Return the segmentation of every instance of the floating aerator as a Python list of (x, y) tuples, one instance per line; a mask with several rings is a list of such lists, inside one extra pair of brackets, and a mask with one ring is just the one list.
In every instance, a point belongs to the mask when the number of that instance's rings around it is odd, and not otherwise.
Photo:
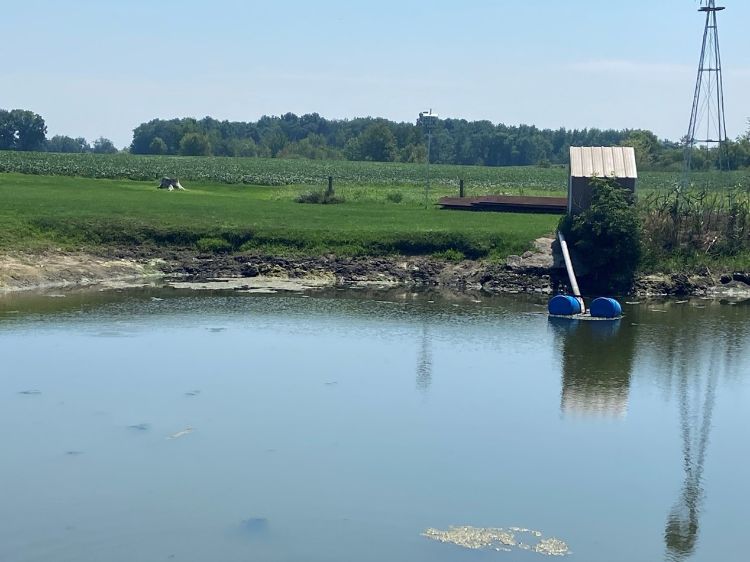
[(620, 304), (617, 300), (610, 298), (598, 298), (591, 303), (590, 310), (591, 316), (597, 318), (613, 319), (622, 316), (622, 308)]
[(554, 297), (549, 301), (548, 308), (549, 314), (556, 316), (571, 316), (579, 314), (582, 312), (581, 305), (578, 299), (572, 296), (559, 295)]

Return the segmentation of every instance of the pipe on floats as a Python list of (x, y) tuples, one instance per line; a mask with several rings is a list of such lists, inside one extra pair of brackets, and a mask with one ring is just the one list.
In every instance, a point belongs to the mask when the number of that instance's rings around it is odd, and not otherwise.
[(558, 231), (558, 236), (567, 272), (574, 297), (578, 300), (581, 306), (581, 311), (582, 313), (586, 312), (585, 304), (581, 295), (573, 267), (567, 243), (563, 234)]

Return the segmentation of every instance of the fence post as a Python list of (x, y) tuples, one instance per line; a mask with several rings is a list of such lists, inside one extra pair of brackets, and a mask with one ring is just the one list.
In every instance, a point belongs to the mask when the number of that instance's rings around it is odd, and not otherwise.
[(327, 195), (333, 195), (334, 191), (333, 184), (333, 176), (329, 176), (328, 178), (328, 182)]
[(464, 188), (464, 179), (460, 179), (459, 190), (459, 196), (460, 198), (464, 198), (464, 193), (465, 195)]

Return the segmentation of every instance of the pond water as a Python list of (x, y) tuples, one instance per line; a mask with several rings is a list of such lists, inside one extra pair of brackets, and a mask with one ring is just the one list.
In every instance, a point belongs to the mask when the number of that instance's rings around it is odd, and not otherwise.
[(0, 466), (0, 560), (5, 562), (260, 561), (380, 562), (544, 560), (544, 554), (518, 548), (473, 550), (421, 536), (429, 529), (447, 533), (451, 526), (534, 530), (567, 543), (570, 561), (744, 561), (750, 559), (747, 527), (750, 403), (750, 304), (699, 300), (625, 305), (626, 317), (618, 323), (549, 321), (542, 302), (527, 298), (445, 297), (431, 294), (349, 291), (279, 295), (198, 294), (188, 291), (141, 289), (0, 298), (0, 425), (3, 445)]

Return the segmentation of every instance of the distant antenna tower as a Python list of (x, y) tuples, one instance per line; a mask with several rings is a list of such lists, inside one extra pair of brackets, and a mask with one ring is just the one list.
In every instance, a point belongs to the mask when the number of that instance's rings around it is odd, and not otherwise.
[(718, 147), (720, 169), (726, 169), (726, 161), (724, 149), (728, 139), (726, 129), (723, 81), (717, 19), (717, 13), (724, 10), (724, 7), (717, 7), (715, 0), (701, 0), (700, 12), (706, 12), (706, 21), (689, 128), (685, 141), (685, 149), (683, 182), (685, 186), (689, 185), (693, 154), (696, 145), (713, 146)]

